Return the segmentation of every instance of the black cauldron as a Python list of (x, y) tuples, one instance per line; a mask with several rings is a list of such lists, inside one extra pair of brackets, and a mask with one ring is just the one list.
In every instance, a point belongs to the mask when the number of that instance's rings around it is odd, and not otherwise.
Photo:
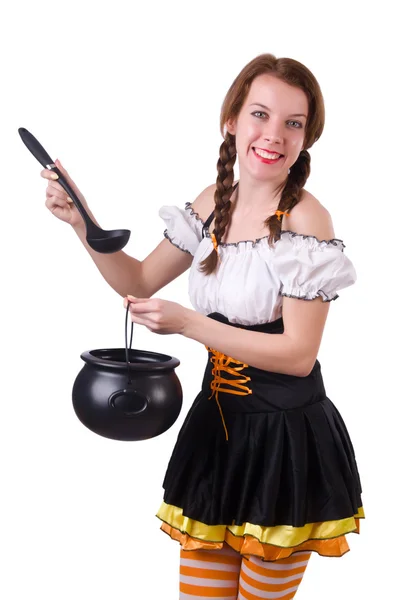
[(182, 405), (182, 387), (174, 369), (181, 363), (178, 359), (169, 355), (141, 350), (132, 350), (133, 321), (131, 324), (131, 334), (129, 348), (127, 346), (127, 331), (129, 308), (128, 302), (125, 321), (125, 349), (100, 349), (83, 352), (80, 357), (86, 363), (76, 378), (72, 393), (73, 405), (76, 415), (84, 425), (92, 431), (106, 438), (125, 441), (135, 441), (153, 438), (165, 432), (174, 424), (180, 413)]

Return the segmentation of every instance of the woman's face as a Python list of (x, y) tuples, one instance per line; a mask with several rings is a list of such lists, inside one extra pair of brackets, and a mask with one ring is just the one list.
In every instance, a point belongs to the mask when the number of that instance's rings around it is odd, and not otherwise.
[[(239, 162), (240, 176), (245, 171), (258, 180), (265, 180), (274, 179), (275, 183), (281, 182), (287, 177), (289, 168), (295, 163), (303, 146), (308, 115), (308, 101), (304, 92), (300, 89), (290, 85), (268, 74), (263, 74), (254, 79), (247, 97), (241, 109), (236, 122), (228, 121), (225, 126), (230, 133), (236, 136), (236, 146)], [(265, 150), (278, 153), (276, 158), (265, 154)]]

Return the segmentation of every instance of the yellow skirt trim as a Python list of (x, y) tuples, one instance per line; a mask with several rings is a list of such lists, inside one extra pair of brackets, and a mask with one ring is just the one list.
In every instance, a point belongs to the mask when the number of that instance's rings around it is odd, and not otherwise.
[(225, 542), (242, 555), (255, 555), (261, 557), (265, 560), (277, 560), (281, 558), (286, 558), (295, 552), (306, 551), (315, 551), (324, 556), (341, 556), (349, 550), (345, 534), (352, 532), (359, 533), (359, 519), (365, 518), (363, 507), (359, 508), (358, 513), (346, 519), (313, 523), (298, 527), (286, 525), (267, 527), (246, 523), (240, 526), (232, 525), (216, 525), (212, 526), (189, 518), (183, 515), (182, 509), (163, 502), (156, 515), (162, 522), (161, 529), (173, 539), (179, 541), (184, 550), (211, 549), (221, 549)]

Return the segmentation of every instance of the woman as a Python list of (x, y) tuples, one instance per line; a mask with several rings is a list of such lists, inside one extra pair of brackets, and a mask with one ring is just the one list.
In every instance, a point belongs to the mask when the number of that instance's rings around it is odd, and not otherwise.
[[(123, 297), (134, 321), (159, 334), (178, 333), (204, 344), (209, 354), (201, 388), (181, 428), (164, 478), (164, 499), (157, 515), (162, 522), (161, 529), (181, 545), (180, 598), (209, 597), (229, 599), (294, 598), (312, 551), (324, 556), (341, 556), (349, 550), (345, 534), (359, 531), (359, 519), (364, 517), (359, 476), (352, 444), (341, 416), (326, 394), (317, 356), (331, 301), (338, 298), (337, 291), (355, 283), (355, 269), (344, 252), (344, 243), (335, 237), (330, 213), (304, 187), (310, 172), (309, 148), (320, 138), (324, 125), (324, 105), (320, 87), (310, 70), (295, 60), (263, 54), (245, 66), (228, 91), (221, 110), (221, 130), (224, 140), (220, 148), (217, 180), (183, 209), (164, 205), (159, 211), (166, 224), (165, 239), (142, 263), (122, 252), (102, 256), (87, 246), (82, 218), (57, 182), (49, 180), (46, 205), (59, 218), (71, 224), (108, 283)], [(195, 311), (151, 296), (189, 268), (189, 295)], [(233, 169), (237, 156), (240, 179), (234, 183)], [(41, 174), (48, 179), (54, 176), (45, 169)], [(88, 208), (82, 194), (72, 182), (76, 192)], [(58, 160), (56, 165), (67, 175)]]

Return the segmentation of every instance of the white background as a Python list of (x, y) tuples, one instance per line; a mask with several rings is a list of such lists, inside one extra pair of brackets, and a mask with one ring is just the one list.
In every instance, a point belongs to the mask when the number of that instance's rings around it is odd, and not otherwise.
[[(391, 415), (396, 397), (395, 384), (395, 182), (396, 97), (392, 93), (395, 76), (395, 33), (386, 2), (206, 2), (75, 2), (14, 1), (0, 11), (1, 82), (1, 330), (1, 556), (0, 597), (6, 599), (77, 600), (178, 599), (179, 545), (159, 530), (160, 521), (154, 516), (161, 502), (163, 477), (179, 428), (200, 387), (207, 354), (202, 345), (178, 335), (161, 336), (135, 325), (134, 347), (171, 354), (182, 361), (176, 372), (184, 388), (184, 406), (175, 426), (157, 439), (133, 443), (115, 442), (93, 434), (78, 421), (71, 404), (71, 388), (83, 364), (79, 355), (86, 349), (124, 346), (124, 311), (122, 300), (104, 281), (71, 228), (54, 217), (45, 207), (45, 181), (38, 176), (41, 168), (22, 143), (16, 130), (24, 126), (37, 136), (52, 157), (60, 159), (82, 191), (103, 228), (129, 228), (132, 232), (126, 252), (141, 260), (162, 240), (164, 225), (157, 212), (164, 203), (182, 206), (215, 181), (219, 147), (222, 141), (218, 125), (221, 102), (233, 80), (248, 61), (264, 51), (301, 60), (317, 77), (326, 101), (326, 124), (323, 136), (311, 150), (313, 171), (305, 187), (330, 210), (336, 233), (357, 270), (358, 281), (332, 302), (319, 356), (327, 393), (342, 414), (353, 440), (364, 489), (363, 499), (367, 516), (360, 536), (349, 535), (350, 552), (340, 560), (313, 557), (296, 597), (321, 600), (379, 595), (388, 590), (394, 551), (395, 426)], [(186, 273), (156, 295), (190, 307)]]

